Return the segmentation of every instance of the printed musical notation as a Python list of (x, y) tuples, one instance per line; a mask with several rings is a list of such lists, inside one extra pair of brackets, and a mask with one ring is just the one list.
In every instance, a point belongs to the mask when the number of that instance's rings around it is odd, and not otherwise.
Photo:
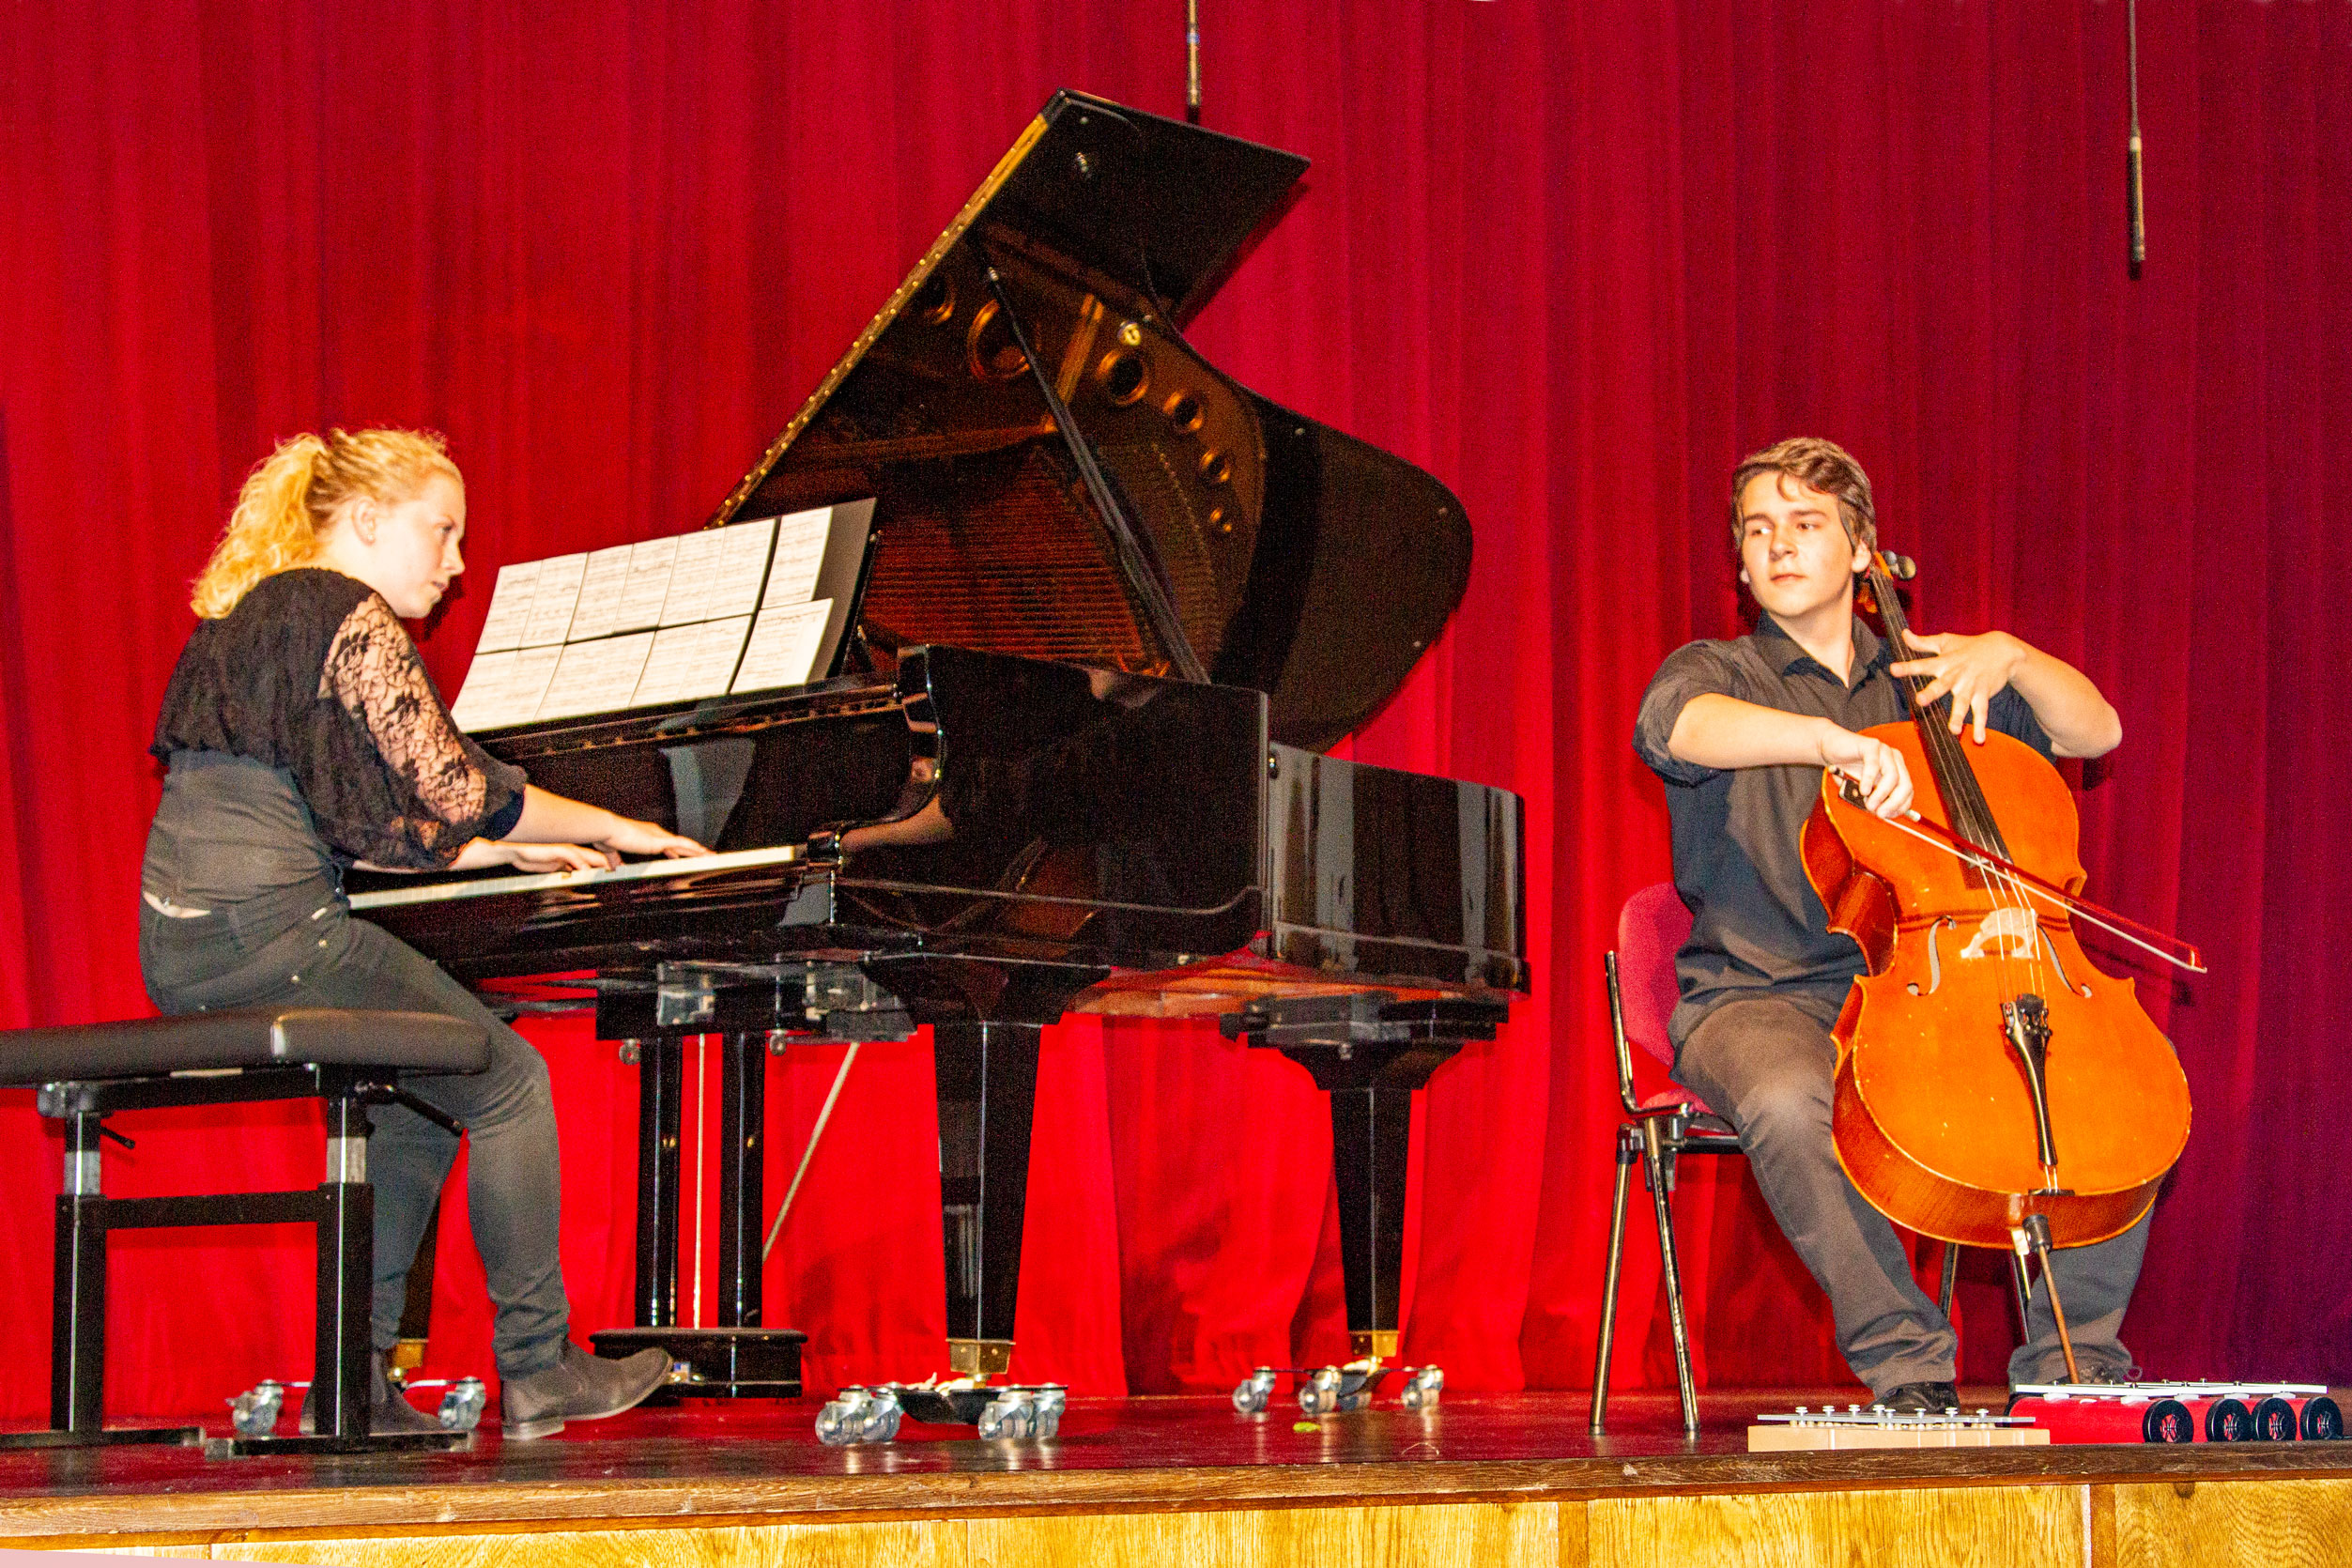
[(501, 566), (470, 668), (451, 714), (461, 729), (472, 732), (805, 684), (827, 671), (846, 626), (871, 524), (873, 502), (863, 500), (646, 542)]

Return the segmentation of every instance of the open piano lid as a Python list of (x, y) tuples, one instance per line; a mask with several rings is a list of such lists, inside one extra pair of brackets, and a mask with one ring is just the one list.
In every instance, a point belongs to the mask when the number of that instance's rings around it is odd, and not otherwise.
[[(1163, 594), (1209, 678), (1267, 692), (1272, 739), (1320, 750), (1358, 727), (1394, 693), (1467, 588), (1471, 535), (1456, 497), (1419, 468), (1256, 396), (1203, 361), (1180, 334), (1250, 240), (1284, 206), (1306, 160), (1066, 90), (1055, 94), (716, 514), (713, 525), (872, 495), (880, 535), (857, 628), (866, 654), (885, 664), (898, 647), (935, 643), (1155, 673), (1170, 671), (1173, 651), (1151, 632), (1144, 599)], [(989, 267), (1142, 546), (1143, 567), (1124, 566), (989, 282)]]

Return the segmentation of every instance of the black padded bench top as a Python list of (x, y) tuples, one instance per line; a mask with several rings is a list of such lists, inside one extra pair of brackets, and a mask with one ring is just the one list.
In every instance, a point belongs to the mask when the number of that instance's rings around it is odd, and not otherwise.
[(220, 1011), (75, 1026), (45, 1027), (0, 1033), (0, 1084), (18, 1085), (155, 1076), (181, 1071), (321, 1065), (363, 1067), (431, 1073), (482, 1071), (490, 1058), (487, 1033), (482, 1026), (438, 1014), (299, 1007)]

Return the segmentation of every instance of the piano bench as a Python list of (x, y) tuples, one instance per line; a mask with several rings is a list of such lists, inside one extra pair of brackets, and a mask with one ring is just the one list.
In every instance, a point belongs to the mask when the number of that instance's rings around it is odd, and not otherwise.
[[(487, 1033), (479, 1025), (434, 1014), (286, 1007), (0, 1033), (0, 1086), (37, 1086), (37, 1110), (65, 1122), (64, 1179), (56, 1201), (50, 1428), (0, 1436), (0, 1448), (59, 1448), (203, 1441), (199, 1426), (107, 1430), (102, 1416), (107, 1243), (112, 1231), (143, 1228), (295, 1222), (315, 1224), (317, 1247), (317, 1301), (313, 1399), (317, 1437), (215, 1438), (206, 1449), (216, 1454), (297, 1450), (343, 1453), (459, 1446), (465, 1433), (370, 1434), (370, 1311), (373, 1284), (373, 1191), (367, 1177), (367, 1105), (397, 1101), (455, 1131), (450, 1119), (398, 1088), (399, 1073), (480, 1072), (490, 1060)], [(324, 1101), (328, 1131), (324, 1180), (314, 1190), (108, 1199), (101, 1191), (100, 1139), (122, 1137), (104, 1125), (108, 1115), (130, 1109), (315, 1098)]]

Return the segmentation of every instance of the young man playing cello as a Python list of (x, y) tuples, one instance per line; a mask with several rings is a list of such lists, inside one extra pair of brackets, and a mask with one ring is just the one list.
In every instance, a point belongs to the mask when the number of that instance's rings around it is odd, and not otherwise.
[[(1977, 740), (1996, 729), (2052, 757), (2099, 757), (2121, 740), (2116, 713), (2082, 672), (2006, 634), (1914, 636), (1915, 657), (1900, 657), (1853, 614), (1854, 581), (1876, 544), (1869, 482), (1851, 456), (1828, 440), (1796, 438), (1747, 457), (1732, 479), (1732, 526), (1741, 576), (1763, 612), (1750, 636), (1689, 643), (1667, 658), (1645, 693), (1634, 741), (1638, 755), (1667, 784), (1676, 884), (1696, 922), (1677, 959), (1681, 1000), (1670, 1020), (1676, 1078), (1736, 1127), (1765, 1200), (1790, 1241), (1830, 1298), (1840, 1352), (1880, 1403), (1905, 1412), (1955, 1407), (1956, 1332), (1915, 1281), (1905, 1244), (1839, 1167), (1830, 1129), (1837, 1055), (1831, 1030), (1864, 959), (1852, 939), (1833, 931), (1802, 862), (1799, 839), (1827, 767), (1849, 774), (1870, 809), (1892, 818), (1910, 807), (1914, 783), (1899, 752), (1858, 731), (1910, 716), (1899, 678), (1928, 675), (1922, 704), (1949, 693), (1955, 731)], [(2146, 1248), (2147, 1217), (2110, 1240), (2052, 1254), (2082, 1378), (2115, 1382), (2129, 1376), (2130, 1357), (2116, 1336)], [(2048, 1290), (2036, 1292), (2027, 1337), (2008, 1362), (2011, 1384), (2067, 1380)]]

